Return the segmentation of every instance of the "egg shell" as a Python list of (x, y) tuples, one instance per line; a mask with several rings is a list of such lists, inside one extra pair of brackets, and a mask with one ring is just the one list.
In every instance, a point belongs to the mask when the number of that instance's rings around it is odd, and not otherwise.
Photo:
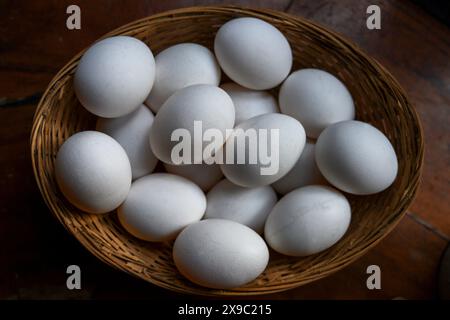
[[(268, 185), (278, 180), (291, 170), (299, 158), (303, 150), (306, 139), (305, 132), (301, 124), (295, 119), (286, 115), (277, 113), (259, 115), (239, 124), (235, 129), (242, 129), (234, 135), (230, 136), (225, 145), (225, 154), (226, 152), (227, 144), (234, 143), (235, 148), (234, 157), (234, 162), (221, 164), (221, 168), (226, 178), (235, 184), (245, 187), (254, 187)], [(278, 170), (272, 174), (263, 175), (260, 169), (270, 167), (263, 164), (259, 155), (255, 164), (251, 164), (247, 155), (244, 163), (239, 165), (237, 157), (241, 151), (237, 150), (239, 147), (238, 141), (244, 137), (247, 129), (256, 129), (259, 134), (260, 129), (266, 130), (269, 142), (272, 129), (278, 130), (279, 134), (278, 150), (275, 150), (275, 154), (271, 155), (274, 164), (278, 157)], [(250, 142), (245, 143), (245, 154), (248, 155)], [(269, 154), (273, 144), (270, 142), (268, 148)], [(258, 135), (258, 145), (260, 140)], [(258, 154), (260, 150), (258, 146)]]
[(235, 185), (228, 180), (224, 179), (212, 188), (207, 195), (207, 207), (205, 217), (207, 219), (213, 218), (231, 220), (245, 225), (249, 227), (260, 234), (263, 232), (266, 219), (271, 210), (277, 201), (277, 197), (275, 191), (269, 186), (265, 186), (254, 188), (247, 188)]
[(312, 141), (307, 141), (300, 157), (292, 169), (284, 176), (273, 184), (272, 187), (280, 194), (284, 195), (295, 189), (308, 185), (326, 184), (327, 182), (320, 172), (315, 161), (315, 145)]
[(220, 181), (223, 176), (222, 172), (218, 164), (209, 164), (204, 163), (200, 164), (178, 165), (163, 164), (167, 172), (181, 176), (190, 180), (199, 186), (205, 192), (211, 189), (216, 183)]
[(56, 157), (55, 166), (56, 180), (63, 194), (73, 205), (86, 212), (99, 214), (106, 213), (115, 209), (125, 200), (130, 188), (132, 176), (130, 163), (124, 149), (114, 139), (107, 135), (96, 131), (84, 131), (75, 134), (68, 138), (59, 149)]
[(76, 95), (83, 106), (92, 113), (100, 117), (111, 118), (123, 116), (137, 109), (145, 100), (152, 88), (155, 76), (155, 61), (152, 53), (146, 44), (136, 38), (125, 36), (115, 36), (98, 41), (85, 52), (78, 64), (74, 77), (74, 88)]
[(140, 239), (148, 241), (157, 242), (170, 240), (175, 238), (181, 230), (190, 224), (198, 221), (203, 217), (206, 207), (206, 197), (200, 188), (192, 182), (182, 177), (165, 173), (157, 173), (145, 176), (133, 182), (129, 193), (126, 199), (118, 209), (118, 218), (123, 227), (131, 234)]
[(398, 163), (395, 151), (392, 145), (386, 136), (380, 131), (372, 125), (359, 121), (343, 121), (335, 124), (324, 130), (317, 140), (315, 154), (317, 164), (324, 177), (334, 186), (346, 192), (359, 195), (365, 195), (372, 194), (383, 191), (393, 183), (397, 175), (398, 169)]
[(264, 241), (258, 234), (248, 227), (233, 221), (218, 219), (207, 219), (191, 225), (182, 231), (175, 241), (173, 249), (173, 256), (175, 264), (181, 274), (191, 281), (202, 286), (218, 289), (229, 289), (239, 287), (256, 279), (264, 270), (268, 264), (269, 256), (268, 248)]
[(215, 37), (214, 44), (214, 50), (218, 61), (223, 71), (235, 82), (249, 89), (262, 90), (273, 88), (280, 84), (288, 75), (292, 66), (292, 52), (288, 41), (280, 31), (269, 23), (257, 18), (244, 17), (231, 20), (221, 26)]
[(160, 52), (155, 58), (156, 68), (155, 82), (149, 96), (146, 100), (146, 103), (156, 114), (166, 99), (178, 90), (191, 85), (202, 84), (219, 85), (221, 77), (221, 71), (214, 55), (208, 48), (194, 43), (182, 43), (170, 47)]
[[(226, 137), (226, 129), (232, 129), (234, 126), (235, 114), (233, 102), (226, 92), (218, 87), (210, 85), (194, 85), (182, 89), (173, 94), (163, 105), (155, 117), (150, 134), (150, 145), (155, 155), (162, 161), (166, 163), (173, 164), (171, 157), (172, 150), (174, 146), (180, 143), (179, 141), (171, 141), (171, 136), (174, 131), (178, 129), (184, 129), (188, 130), (193, 142), (194, 138), (194, 121), (201, 121), (203, 131), (212, 128), (220, 130), (223, 136)], [(194, 147), (192, 147), (192, 158), (190, 163), (194, 164)]]
[(295, 71), (285, 80), (280, 89), (279, 96), (279, 103), (281, 112), (295, 118), (301, 122), (304, 127), (308, 137), (316, 139), (325, 128), (330, 125), (337, 122), (354, 119), (355, 111), (352, 96), (343, 83), (333, 75), (323, 70), (309, 68)]
[(278, 106), (274, 97), (269, 92), (248, 89), (234, 83), (226, 83), (219, 86), (228, 93), (232, 100), (235, 108), (235, 125), (251, 118), (262, 114), (278, 112)]
[(351, 217), (351, 210), (350, 205), (346, 198), (339, 192), (331, 187), (323, 186), (307, 186), (295, 190), (289, 193), (280, 200), (272, 210), (267, 219), (265, 227), (265, 239), (271, 248), (280, 253), (291, 256), (306, 256), (320, 252), (334, 245), (345, 233), (350, 223)]
[(132, 176), (133, 180), (139, 178), (152, 172), (156, 166), (158, 160), (151, 150), (148, 140), (154, 117), (150, 110), (145, 105), (141, 105), (138, 109), (127, 115), (117, 118), (98, 118), (96, 126), (96, 130), (107, 134), (116, 140), (125, 150), (130, 161), (132, 172)]

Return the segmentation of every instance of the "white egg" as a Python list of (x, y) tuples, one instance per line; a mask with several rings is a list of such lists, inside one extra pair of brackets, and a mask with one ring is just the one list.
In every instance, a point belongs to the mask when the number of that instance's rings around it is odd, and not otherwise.
[(234, 83), (226, 83), (219, 86), (228, 93), (232, 100), (235, 108), (235, 125), (251, 118), (262, 114), (278, 112), (278, 106), (274, 97), (269, 92), (248, 89)]
[(136, 38), (125, 36), (115, 36), (100, 41), (91, 46), (84, 54), (78, 64), (74, 77), (74, 90), (80, 102), (87, 110), (100, 117), (111, 118), (123, 116), (137, 109), (145, 100), (152, 88), (155, 76), (155, 62), (151, 51), (146, 44)]
[(103, 132), (114, 138), (125, 150), (130, 161), (132, 172), (132, 178), (134, 180), (152, 172), (158, 161), (151, 150), (148, 140), (154, 117), (150, 110), (145, 105), (141, 105), (138, 109), (127, 115), (117, 118), (99, 118), (97, 121), (96, 130)]
[(351, 210), (350, 205), (346, 198), (339, 192), (331, 187), (323, 186), (307, 186), (295, 190), (289, 193), (280, 200), (275, 206), (267, 219), (265, 227), (265, 239), (271, 248), (280, 253), (291, 256), (306, 256), (320, 252), (330, 247), (340, 240), (348, 228), (351, 218)]
[(206, 47), (193, 43), (182, 43), (170, 47), (162, 51), (155, 57), (156, 69), (155, 81), (149, 96), (146, 100), (146, 103), (156, 114), (166, 99), (178, 90), (191, 85), (200, 84), (208, 84), (218, 86), (220, 82), (221, 76), (220, 68), (212, 52)]
[(214, 50), (218, 61), (224, 72), (235, 82), (247, 88), (258, 90), (264, 90), (276, 87), (287, 77), (291, 69), (292, 63), (292, 52), (289, 43), (282, 33), (276, 28), (270, 24), (262, 20), (255, 18), (245, 17), (231, 20), (221, 26), (215, 38), (214, 45)]
[(207, 219), (213, 218), (231, 220), (245, 225), (259, 233), (263, 232), (265, 222), (268, 215), (277, 201), (277, 196), (273, 189), (269, 186), (265, 186), (254, 188), (247, 188), (235, 185), (228, 180), (224, 179), (212, 188), (207, 195), (207, 207), (205, 217)]
[(341, 81), (331, 74), (322, 70), (314, 69), (302, 69), (292, 73), (281, 86), (279, 94), (279, 103), (281, 112), (289, 115), (300, 121), (304, 127), (308, 137), (317, 138), (326, 127), (337, 122), (354, 119), (355, 113), (353, 100), (351, 95), (345, 86)]
[(178, 175), (190, 180), (199, 186), (205, 192), (211, 189), (216, 183), (220, 181), (223, 176), (222, 172), (218, 164), (209, 164), (204, 163), (200, 164), (178, 165), (163, 164), (167, 172)]
[(64, 196), (74, 205), (84, 211), (91, 213), (105, 213), (116, 209), (125, 199), (129, 191), (132, 177), (130, 163), (124, 149), (114, 139), (107, 135), (96, 131), (83, 131), (73, 135), (63, 143), (57, 154), (55, 164), (55, 173), (57, 182)]
[(273, 184), (272, 187), (279, 193), (284, 195), (293, 190), (307, 185), (326, 184), (326, 181), (320, 172), (315, 161), (315, 143), (307, 141), (300, 157), (292, 169), (284, 176)]
[[(291, 170), (299, 158), (303, 150), (306, 139), (305, 132), (301, 124), (295, 119), (287, 115), (276, 113), (271, 113), (254, 117), (238, 125), (235, 129), (235, 133), (229, 137), (225, 145), (225, 153), (227, 153), (227, 148), (232, 150), (234, 144), (234, 161), (222, 164), (221, 168), (226, 178), (235, 184), (245, 187), (252, 187), (268, 185), (278, 180)], [(256, 161), (252, 160), (251, 150), (256, 151)], [(245, 161), (239, 161), (239, 155), (243, 156)]]
[(324, 130), (317, 141), (315, 155), (317, 164), (324, 177), (334, 186), (346, 192), (359, 195), (366, 195), (379, 192), (389, 187), (394, 181), (396, 177), (398, 169), (398, 163), (395, 151), (389, 140), (381, 131), (369, 124), (359, 121), (344, 121), (333, 125)]
[[(151, 147), (155, 155), (162, 161), (173, 165), (172, 156), (173, 147), (183, 142), (171, 138), (175, 131), (187, 131), (191, 137), (191, 141), (197, 140), (194, 130), (196, 121), (200, 123), (201, 128), (200, 135), (205, 131), (209, 129), (215, 129), (219, 130), (224, 139), (227, 137), (226, 130), (234, 127), (235, 112), (232, 100), (224, 90), (212, 85), (194, 85), (182, 89), (173, 94), (163, 105), (155, 117), (150, 134), (150, 141)], [(191, 151), (192, 157), (190, 163), (194, 163), (194, 145)], [(201, 149), (209, 143), (202, 143), (200, 137)], [(203, 153), (199, 155), (202, 157)]]
[(192, 224), (182, 231), (175, 241), (173, 249), (173, 256), (175, 264), (181, 274), (191, 281), (202, 286), (219, 289), (229, 289), (241, 286), (254, 280), (262, 273), (268, 264), (269, 256), (268, 248), (264, 241), (258, 234), (248, 227), (233, 221), (218, 219), (209, 219)]
[(204, 214), (206, 207), (206, 199), (204, 194), (201, 189), (192, 182), (184, 178), (175, 175), (164, 173), (157, 173), (145, 176), (133, 182), (129, 193), (125, 201), (118, 209), (118, 218), (123, 227), (131, 234), (140, 239), (148, 241), (157, 242), (170, 240), (175, 238), (181, 230), (190, 224), (199, 221)]

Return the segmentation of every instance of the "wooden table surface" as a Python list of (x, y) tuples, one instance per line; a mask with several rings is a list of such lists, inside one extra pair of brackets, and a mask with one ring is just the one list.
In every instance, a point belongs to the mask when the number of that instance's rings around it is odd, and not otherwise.
[[(180, 7), (205, 4), (216, 4), (220, 1), (88, 1), (22, 1), (2, 0), (0, 4), (0, 268), (0, 299), (30, 298), (34, 299), (71, 298), (93, 299), (116, 298), (171, 298), (177, 295), (122, 273), (97, 260), (85, 249), (54, 219), (44, 203), (35, 182), (31, 166), (29, 139), (33, 115), (39, 98), (54, 75), (70, 58), (105, 33), (128, 22), (159, 12)], [(277, 299), (391, 299), (397, 297), (412, 299), (428, 299), (437, 297), (437, 276), (440, 258), (450, 238), (450, 30), (409, 1), (352, 0), (334, 1), (267, 1), (233, 1), (227, 3), (276, 9), (304, 17), (341, 33), (383, 64), (400, 82), (416, 107), (421, 119), (425, 134), (426, 148), (422, 183), (416, 199), (405, 217), (390, 235), (366, 255), (351, 265), (327, 278), (299, 288), (265, 297)], [(66, 267), (72, 264), (80, 265), (82, 272), (82, 290), (69, 291), (66, 287)], [(81, 30), (69, 31), (66, 27), (66, 7), (75, 3), (81, 7)], [(381, 6), (381, 30), (367, 30), (366, 25), (366, 7), (372, 3)], [(381, 290), (368, 290), (366, 286), (366, 267), (372, 263), (381, 267)]]

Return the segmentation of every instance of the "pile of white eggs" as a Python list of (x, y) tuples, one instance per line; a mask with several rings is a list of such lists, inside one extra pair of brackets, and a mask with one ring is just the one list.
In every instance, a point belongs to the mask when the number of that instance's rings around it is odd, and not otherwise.
[[(369, 124), (354, 120), (355, 112), (351, 94), (340, 80), (326, 71), (310, 68), (291, 71), (293, 58), (290, 44), (278, 29), (264, 21), (253, 18), (238, 18), (225, 23), (215, 35), (213, 54), (207, 47), (193, 43), (181, 43), (163, 50), (155, 58), (146, 44), (132, 37), (120, 36), (104, 39), (91, 46), (81, 58), (74, 76), (74, 90), (81, 104), (98, 118), (96, 131), (85, 131), (74, 134), (59, 149), (56, 159), (56, 178), (61, 191), (72, 204), (87, 213), (102, 214), (117, 210), (118, 219), (126, 231), (144, 241), (160, 242), (174, 240), (173, 259), (180, 273), (193, 282), (206, 287), (224, 289), (242, 286), (258, 277), (265, 269), (269, 260), (269, 247), (282, 254), (299, 257), (318, 253), (332, 246), (347, 232), (351, 219), (351, 208), (347, 199), (338, 189), (350, 194), (365, 195), (381, 192), (392, 184), (397, 174), (397, 158), (392, 145), (383, 133)], [(246, 164), (174, 164), (170, 154), (176, 142), (171, 140), (171, 133), (179, 127), (193, 132), (193, 121), (201, 121), (205, 128), (214, 128), (222, 132), (234, 128), (279, 129), (279, 170), (275, 175), (261, 175), (262, 163)], [(225, 73), (233, 82), (221, 83), (221, 72)], [(279, 87), (278, 99), (266, 90)], [(153, 174), (159, 160), (163, 165)]]

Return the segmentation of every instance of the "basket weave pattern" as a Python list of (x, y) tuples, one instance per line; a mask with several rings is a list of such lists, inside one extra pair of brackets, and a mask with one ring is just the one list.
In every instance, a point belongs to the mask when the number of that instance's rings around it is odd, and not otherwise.
[(258, 279), (243, 287), (231, 290), (217, 290), (204, 288), (193, 284), (181, 276), (176, 269), (172, 260), (172, 243), (154, 244), (138, 240), (127, 233), (119, 224), (115, 214), (103, 215), (91, 215), (82, 212), (67, 202), (59, 190), (55, 180), (54, 169), (55, 156), (59, 148), (68, 137), (79, 131), (95, 128), (96, 117), (87, 112), (80, 104), (74, 94), (72, 82), (75, 69), (82, 53), (74, 57), (52, 80), (38, 106), (34, 120), (31, 138), (33, 168), (41, 192), (48, 206), (61, 223), (90, 251), (104, 262), (159, 286), (179, 292), (210, 295), (246, 295), (265, 294), (290, 289), (324, 277), (344, 267), (365, 253), (388, 233), (399, 221), (412, 201), (418, 185), (423, 156), (423, 140), (420, 124), (414, 109), (396, 81), (383, 67), (340, 36), (315, 24), (294, 16), (269, 10), (258, 10), (233, 7), (196, 7), (176, 10), (156, 15), (131, 23), (113, 31), (105, 36), (122, 35), (134, 36), (146, 42), (155, 54), (172, 45), (183, 42), (196, 42), (212, 49), (215, 33), (222, 24), (233, 18), (241, 16), (252, 16), (268, 21), (284, 33), (291, 45), (294, 57), (293, 70), (308, 67), (319, 68), (330, 72), (342, 80), (350, 91), (354, 99), (357, 119), (370, 123), (383, 131), (392, 143), (398, 156), (399, 168), (397, 179), (391, 187), (379, 194), (368, 196), (348, 196), (352, 207), (352, 222), (345, 236), (333, 247), (321, 253), (304, 258), (293, 258), (280, 255), (272, 251), (270, 261), (266, 270)]

